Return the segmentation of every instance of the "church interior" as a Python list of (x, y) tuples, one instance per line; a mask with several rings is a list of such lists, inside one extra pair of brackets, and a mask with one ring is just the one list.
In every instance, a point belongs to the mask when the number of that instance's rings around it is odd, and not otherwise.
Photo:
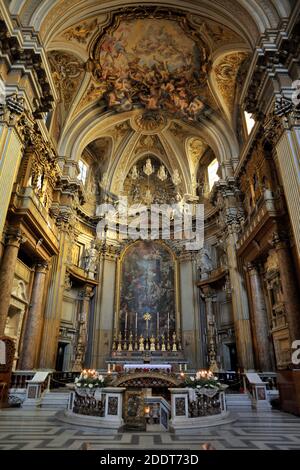
[[(121, 449), (140, 448), (198, 449), (207, 441), (217, 450), (300, 449), (300, 4), (299, 0), (158, 0), (154, 1), (92, 0), (1, 0), (0, 9), (0, 450), (100, 448)], [(187, 243), (199, 234), (200, 245)], [(190, 220), (190, 230), (185, 231), (185, 220)], [(198, 227), (197, 209), (202, 216)]]

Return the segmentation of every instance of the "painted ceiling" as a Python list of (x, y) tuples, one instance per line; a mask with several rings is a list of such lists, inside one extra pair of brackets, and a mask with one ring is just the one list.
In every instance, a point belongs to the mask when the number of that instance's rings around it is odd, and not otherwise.
[(128, 111), (138, 106), (149, 111), (156, 111), (161, 110), (175, 117), (194, 121), (205, 106), (201, 94), (201, 90), (205, 85), (209, 69), (208, 54), (202, 40), (195, 34), (196, 41), (190, 38), (192, 30), (186, 33), (180, 23), (188, 29), (187, 22), (154, 18), (144, 18), (140, 19), (122, 20), (101, 38), (96, 50), (95, 57), (91, 64), (95, 80), (104, 87), (102, 97), (108, 109), (112, 109), (118, 112)]

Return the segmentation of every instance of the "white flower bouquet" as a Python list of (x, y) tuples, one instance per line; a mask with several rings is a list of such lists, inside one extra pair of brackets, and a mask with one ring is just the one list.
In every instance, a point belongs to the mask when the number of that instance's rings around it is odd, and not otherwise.
[(78, 378), (75, 379), (75, 387), (78, 388), (89, 388), (91, 389), (100, 387), (104, 387), (106, 381), (104, 376), (100, 374), (94, 369), (90, 369), (86, 370), (83, 370)]

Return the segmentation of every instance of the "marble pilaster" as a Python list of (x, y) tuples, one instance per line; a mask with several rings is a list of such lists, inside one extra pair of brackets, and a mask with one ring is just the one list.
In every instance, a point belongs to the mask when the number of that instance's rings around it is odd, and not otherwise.
[(298, 263), (300, 260), (300, 213), (299, 209), (300, 201), (300, 125), (298, 122), (298, 127), (293, 127), (290, 129), (285, 129), (276, 146), (277, 158), (279, 168), (282, 178), (282, 182), (293, 232), (298, 255)]
[(22, 155), (23, 143), (18, 130), (18, 123), (24, 111), (22, 98), (18, 98), (17, 96), (9, 96), (6, 99), (4, 104), (0, 103), (0, 238), (3, 231), (13, 186), (16, 179)]
[(232, 291), (232, 306), (237, 350), (238, 364), (239, 368), (246, 370), (250, 370), (254, 369), (254, 360), (248, 300), (243, 270), (241, 263), (237, 256), (237, 250), (236, 246), (241, 228), (241, 223), (244, 219), (244, 213), (240, 198), (241, 194), (233, 177), (225, 180), (219, 180), (215, 185), (215, 190), (212, 200), (219, 209), (219, 225), (223, 233), (224, 246), (226, 247), (229, 274)]

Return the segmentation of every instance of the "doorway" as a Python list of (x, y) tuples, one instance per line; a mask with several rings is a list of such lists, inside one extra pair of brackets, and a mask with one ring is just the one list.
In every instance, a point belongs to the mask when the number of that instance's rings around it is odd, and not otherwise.
[(59, 342), (58, 345), (56, 361), (56, 365), (55, 367), (56, 371), (63, 371), (64, 361), (67, 343), (63, 342)]
[(230, 370), (234, 371), (237, 370), (237, 357), (236, 344), (234, 343), (233, 343), (226, 344), (226, 345), (229, 351)]

